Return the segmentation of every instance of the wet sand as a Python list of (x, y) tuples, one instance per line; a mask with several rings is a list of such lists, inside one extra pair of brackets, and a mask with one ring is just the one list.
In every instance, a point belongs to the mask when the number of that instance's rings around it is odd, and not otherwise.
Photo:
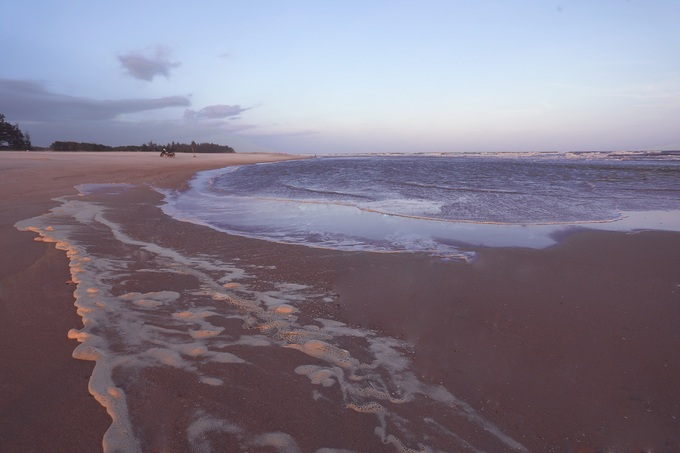
[(604, 232), (583, 232), (566, 237), (560, 244), (545, 250), (507, 249), (479, 250), (479, 259), (471, 264), (443, 263), (425, 259), (416, 260), (388, 257), (355, 267), (339, 279), (339, 290), (348, 319), (408, 340), (415, 345), (415, 363), (421, 376), (444, 384), (532, 451), (680, 451), (680, 234), (657, 232), (631, 234)]
[(57, 205), (51, 198), (78, 193), (73, 187), (78, 184), (116, 182), (145, 183), (168, 188), (180, 187), (197, 171), (223, 167), (229, 165), (289, 159), (295, 156), (272, 154), (199, 154), (195, 158), (190, 154), (179, 154), (174, 158), (159, 158), (156, 153), (108, 153), (0, 152), (0, 346), (0, 451), (33, 452), (86, 452), (101, 451), (103, 434), (112, 422), (105, 410), (88, 393), (87, 383), (94, 363), (73, 359), (71, 355), (77, 343), (66, 336), (69, 329), (83, 327), (73, 305), (73, 285), (67, 283), (71, 279), (65, 254), (55, 249), (54, 245), (34, 241), (35, 234), (18, 231), (13, 226), (15, 222), (38, 215)]
[[(478, 259), (471, 263), (451, 262), (420, 255), (345, 253), (267, 243), (214, 233), (205, 228), (178, 222), (163, 216), (154, 206), (160, 196), (136, 200), (131, 195), (138, 228), (162, 224), (179, 241), (194, 238), (193, 248), (214, 248), (217, 240), (222, 251), (259, 267), (257, 277), (263, 281), (292, 282), (325, 288), (337, 296), (333, 303), (304, 307), (303, 316), (332, 318), (406, 340), (415, 346), (411, 354), (416, 374), (427, 382), (441, 383), (531, 451), (680, 451), (680, 272), (680, 234), (659, 232), (631, 234), (586, 231), (572, 234), (550, 249), (478, 249)], [(0, 451), (101, 451), (101, 439), (111, 420), (86, 390), (93, 363), (70, 358), (76, 342), (66, 339), (68, 329), (81, 326), (75, 312), (66, 257), (52, 245), (33, 241), (34, 235), (13, 229), (14, 222), (42, 213), (55, 204), (49, 198), (75, 192), (71, 186), (86, 182), (145, 182), (164, 187), (179, 187), (196, 170), (225, 166), (223, 161), (204, 161), (181, 155), (176, 160), (147, 157), (130, 166), (131, 161), (74, 159), (72, 155), (8, 153), (0, 155), (1, 224), (0, 295), (1, 350)], [(216, 387), (214, 398), (229, 399), (246, 422), (291, 433), (305, 452), (321, 438), (352, 437), (356, 451), (376, 451), (374, 433), (351, 410), (332, 412), (334, 406), (315, 407), (324, 414), (290, 413), (289, 407), (303, 407), (307, 389), (298, 379), (263, 372), (251, 388)], [(172, 428), (181, 423), (183, 402), (196, 397), (179, 374), (152, 371), (125, 392), (143, 394), (161, 407), (157, 427), (141, 434), (145, 445), (160, 451), (187, 451), (186, 437)], [(264, 371), (278, 363), (265, 355), (253, 359)], [(284, 362), (303, 363), (295, 350), (283, 350)], [(338, 421), (318, 426), (303, 422), (310, 419)], [(476, 445), (489, 451), (502, 451), (498, 445)], [(236, 402), (258, 400), (257, 406)], [(395, 451), (391, 447), (379, 445), (380, 451)]]

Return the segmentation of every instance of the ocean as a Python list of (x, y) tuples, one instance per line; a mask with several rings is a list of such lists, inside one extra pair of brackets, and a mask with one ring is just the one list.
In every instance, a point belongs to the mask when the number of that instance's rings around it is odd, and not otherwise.
[(680, 155), (676, 153), (640, 153), (510, 153), (433, 156), (393, 156), (331, 157), (247, 166), (204, 172), (192, 181), (190, 191), (167, 195), (164, 211), (175, 218), (206, 225), (224, 232), (273, 241), (342, 250), (361, 250), (377, 252), (423, 252), (449, 257), (466, 258), (470, 255), (460, 245), (544, 247), (554, 243), (556, 234), (577, 227), (617, 230), (656, 229), (680, 230)]
[[(84, 326), (67, 334), (79, 343), (73, 357), (96, 362), (88, 389), (113, 417), (103, 441), (105, 452), (178, 451), (258, 451), (338, 453), (353, 451), (526, 451), (524, 444), (456, 394), (458, 390), (415, 374), (413, 367), (413, 344), (369, 328), (348, 325), (329, 315), (338, 297), (327, 286), (273, 279), (259, 248), (258, 262), (227, 240), (231, 236), (344, 252), (427, 254), (438, 260), (474, 260), (477, 246), (548, 247), (559, 234), (578, 227), (632, 231), (650, 229), (680, 231), (680, 156), (672, 153), (611, 153), (599, 154), (400, 156), (327, 157), (235, 167), (199, 173), (186, 191), (162, 191), (161, 213), (156, 192), (125, 184), (90, 184), (77, 187), (80, 195), (59, 198), (59, 205), (46, 214), (17, 223), (17, 228), (38, 233), (42, 241), (53, 242), (69, 256), (76, 306)], [(147, 201), (139, 204), (131, 194), (144, 192)]]

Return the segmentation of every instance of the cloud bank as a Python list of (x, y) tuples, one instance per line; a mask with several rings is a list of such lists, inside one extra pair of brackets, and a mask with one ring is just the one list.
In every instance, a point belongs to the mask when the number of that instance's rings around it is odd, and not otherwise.
[(186, 107), (190, 105), (189, 98), (182, 96), (173, 96), (157, 98), (143, 99), (99, 100), (53, 93), (44, 88), (40, 83), (33, 81), (5, 79), (0, 79), (0, 102), (2, 113), (16, 121), (59, 121), (72, 120), (85, 121), (113, 119), (121, 115), (173, 107)]
[[(23, 131), (30, 132), (34, 144), (38, 146), (49, 146), (53, 141), (62, 140), (82, 141), (112, 145), (140, 144), (152, 140), (157, 142), (182, 141), (211, 141), (217, 143), (231, 145), (240, 140), (233, 135), (258, 128), (253, 125), (236, 121), (242, 113), (251, 108), (238, 105), (216, 104), (199, 109), (191, 109), (190, 99), (185, 96), (171, 96), (146, 99), (142, 98), (132, 99), (104, 100), (72, 96), (53, 92), (37, 81), (0, 78), (0, 110), (11, 123), (19, 123)], [(184, 114), (179, 113), (173, 118), (141, 120), (123, 116), (143, 112), (150, 112), (169, 108), (184, 108)]]

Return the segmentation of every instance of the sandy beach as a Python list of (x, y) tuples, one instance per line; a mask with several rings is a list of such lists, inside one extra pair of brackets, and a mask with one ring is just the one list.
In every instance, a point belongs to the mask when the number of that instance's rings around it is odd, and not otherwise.
[(84, 451), (101, 451), (103, 433), (112, 422), (104, 409), (88, 393), (87, 382), (92, 372), (93, 363), (73, 359), (71, 355), (76, 343), (65, 336), (69, 329), (82, 325), (73, 305), (73, 288), (65, 254), (48, 245), (34, 241), (35, 235), (18, 231), (13, 225), (17, 221), (35, 216), (57, 205), (53, 198), (77, 193), (73, 186), (84, 183), (139, 183), (168, 188), (181, 187), (197, 171), (249, 163), (290, 159), (294, 156), (275, 154), (200, 154), (195, 158), (190, 154), (179, 154), (174, 158), (159, 158), (156, 153), (60, 152), (1, 152), (0, 157), (0, 281), (0, 335), (2, 371), (0, 375), (0, 451)]
[[(437, 445), (439, 451), (680, 451), (680, 238), (679, 233), (655, 232), (624, 233), (580, 230), (566, 236), (556, 245), (546, 249), (476, 248), (477, 258), (471, 262), (447, 261), (426, 255), (331, 251), (279, 244), (221, 234), (204, 227), (173, 220), (158, 210), (162, 195), (142, 187), (130, 191), (110, 214), (133, 237), (155, 241), (199, 254), (214, 253), (249, 269), (249, 287), (265, 293), (278, 281), (307, 286), (332, 297), (332, 303), (300, 303), (300, 319), (328, 318), (412, 345), (402, 353), (412, 362), (412, 372), (426, 386), (445, 386), (489, 425), (457, 423), (459, 444)], [(87, 390), (94, 362), (71, 358), (77, 342), (66, 337), (70, 329), (83, 327), (74, 305), (74, 288), (66, 255), (52, 244), (33, 241), (37, 234), (16, 230), (14, 223), (39, 215), (58, 205), (52, 198), (77, 194), (73, 186), (85, 183), (127, 183), (173, 189), (182, 188), (196, 171), (233, 165), (296, 158), (277, 154), (179, 155), (174, 159), (161, 159), (155, 154), (127, 153), (32, 153), (4, 152), (0, 154), (0, 364), (0, 451), (102, 451), (102, 439), (112, 420)], [(394, 444), (383, 443), (358, 411), (311, 403), (308, 377), (279, 371), (306, 366), (306, 357), (291, 347), (249, 355), (244, 347), (238, 354), (258, 367), (230, 369), (227, 384), (206, 389), (175, 369), (151, 368), (132, 379), (118, 378), (128, 397), (132, 421), (145, 419), (144, 429), (137, 433), (144, 451), (189, 451), (192, 446), (186, 434), (188, 400), (200, 400), (209, 409), (215, 400), (228, 402), (230, 413), (245, 427), (289, 434), (297, 443), (298, 451), (314, 451), (329, 444), (357, 452), (399, 451)], [(168, 281), (159, 276), (143, 281), (149, 287), (178, 290), (196, 285), (190, 274)], [(229, 444), (210, 438), (221, 447), (214, 451), (239, 451), (235, 427)], [(250, 438), (251, 451), (275, 451), (271, 442)], [(415, 404), (413, 419), (427, 419), (427, 402)], [(358, 355), (364, 339), (340, 345)], [(225, 333), (246, 331), (224, 318)], [(490, 436), (484, 426), (497, 426), (504, 435)], [(231, 381), (252, 385), (229, 386)], [(130, 281), (129, 293), (137, 290)]]

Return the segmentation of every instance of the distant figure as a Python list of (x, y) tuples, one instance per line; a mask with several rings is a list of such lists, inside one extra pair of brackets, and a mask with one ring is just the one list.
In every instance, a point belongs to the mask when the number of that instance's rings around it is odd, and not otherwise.
[(166, 157), (168, 153), (167, 152), (165, 148), (164, 147), (161, 153), (160, 152), (160, 157)]

